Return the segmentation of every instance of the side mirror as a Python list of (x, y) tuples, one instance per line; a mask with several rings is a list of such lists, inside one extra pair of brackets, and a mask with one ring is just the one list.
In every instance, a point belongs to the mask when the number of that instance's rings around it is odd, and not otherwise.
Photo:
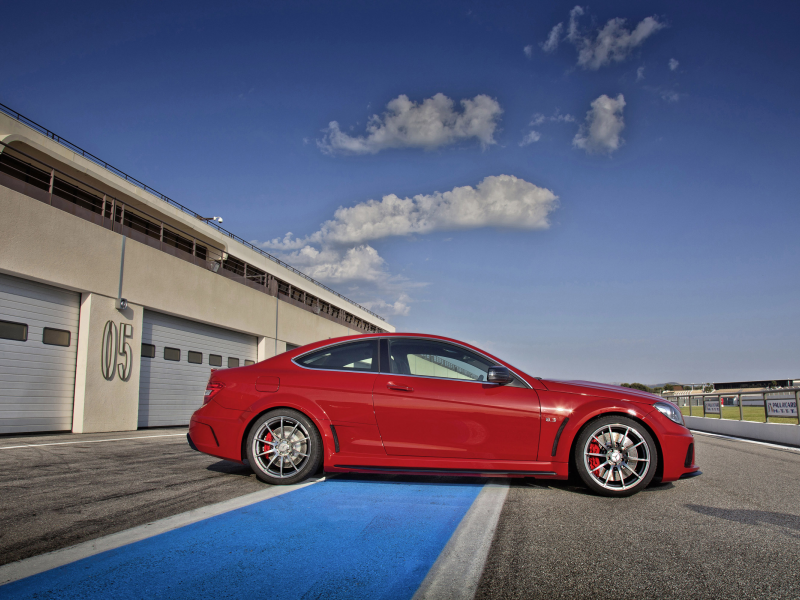
[(487, 382), (491, 383), (502, 384), (500, 385), (511, 383), (513, 380), (513, 376), (511, 372), (507, 367), (499, 366), (489, 367), (487, 375)]

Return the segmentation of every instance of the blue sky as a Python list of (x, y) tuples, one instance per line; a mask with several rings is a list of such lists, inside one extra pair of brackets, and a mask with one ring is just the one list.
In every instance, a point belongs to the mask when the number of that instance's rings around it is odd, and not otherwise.
[(0, 101), (201, 213), (223, 216), (228, 229), (265, 247), (388, 318), (399, 330), (438, 333), (477, 343), (536, 376), (614, 381), (708, 381), (800, 377), (797, 335), (800, 296), (798, 216), (800, 8), (786, 3), (611, 2), (576, 6), (575, 2), (403, 2), (161, 3), (111, 6), (107, 3), (17, 3), (4, 7), (4, 59), (0, 65)]

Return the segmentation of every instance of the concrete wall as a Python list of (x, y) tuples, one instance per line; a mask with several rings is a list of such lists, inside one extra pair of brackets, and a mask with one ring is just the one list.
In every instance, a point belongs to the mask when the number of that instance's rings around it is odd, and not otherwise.
[(693, 430), (745, 438), (755, 440), (800, 447), (800, 424), (764, 423), (723, 419), (685, 416), (686, 426)]
[[(76, 381), (73, 414), (73, 433), (135, 430), (137, 426), (143, 307), (130, 304), (124, 312), (116, 309), (116, 299), (91, 293), (84, 293), (81, 302)], [(108, 378), (104, 376), (102, 364), (103, 337), (108, 321), (114, 324), (110, 331), (116, 332), (111, 350), (113, 359), (109, 364), (115, 367)], [(127, 325), (131, 337), (122, 339), (123, 325)], [(125, 366), (130, 359), (130, 368), (125, 372)]]
[[(124, 268), (121, 272), (123, 236), (0, 185), (0, 272), (80, 292), (82, 296), (78, 342), (77, 374), (72, 429), (79, 432), (134, 430), (137, 426), (140, 357), (143, 312), (145, 308), (256, 336), (258, 340), (258, 359), (262, 360), (286, 350), (286, 342), (302, 345), (319, 340), (353, 334), (357, 332), (269, 295), (128, 238), (124, 246)], [(133, 336), (128, 340), (132, 355), (132, 371), (125, 382), (118, 377), (105, 380), (101, 367), (101, 352), (104, 326), (109, 322), (133, 326)], [(116, 310), (116, 301), (122, 275), (122, 296), (128, 300), (129, 307), (124, 313)]]
[(78, 177), (104, 192), (119, 198), (184, 231), (210, 243), (296, 287), (387, 331), (394, 331), (394, 327), (357, 306), (337, 296), (259, 253), (201, 222), (184, 212), (59, 144), (7, 115), (0, 113), (0, 140), (61, 170), (70, 175)]

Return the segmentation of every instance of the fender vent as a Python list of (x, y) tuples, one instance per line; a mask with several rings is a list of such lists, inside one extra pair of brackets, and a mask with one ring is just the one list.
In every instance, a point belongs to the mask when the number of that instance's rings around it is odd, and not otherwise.
[(333, 424), (331, 424), (330, 427), (333, 437), (334, 441), (335, 451), (337, 454), (340, 450), (338, 436), (335, 428)]
[(693, 464), (694, 460), (694, 444), (690, 442), (685, 460), (684, 466), (688, 468)]

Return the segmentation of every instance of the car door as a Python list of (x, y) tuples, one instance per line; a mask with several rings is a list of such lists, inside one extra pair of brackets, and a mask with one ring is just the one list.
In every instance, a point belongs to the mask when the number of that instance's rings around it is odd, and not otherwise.
[(539, 401), (536, 392), (520, 380), (506, 385), (486, 383), (487, 370), (496, 363), (461, 346), (427, 338), (390, 338), (383, 341), (382, 354), (389, 367), (376, 378), (373, 394), (375, 414), (385, 449), (388, 455), (505, 460), (536, 460), (539, 430)]
[(373, 338), (347, 342), (319, 349), (294, 359), (295, 363), (307, 371), (299, 373), (292, 385), (296, 391), (320, 406), (328, 416), (335, 428), (342, 452), (370, 455), (385, 455), (376, 424), (372, 401), (372, 393), (375, 378), (378, 374), (378, 340)]

